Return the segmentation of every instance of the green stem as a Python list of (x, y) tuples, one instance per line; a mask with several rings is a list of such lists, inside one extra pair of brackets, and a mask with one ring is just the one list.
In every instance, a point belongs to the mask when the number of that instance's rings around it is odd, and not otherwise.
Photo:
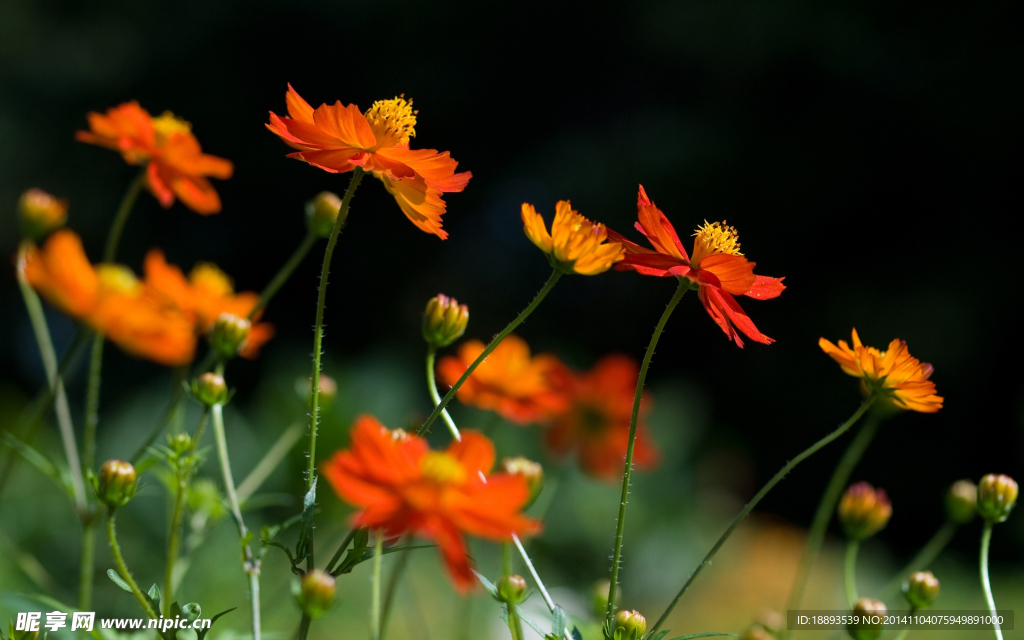
[[(212, 406), (213, 426), (221, 471), (230, 508), (235, 521), (240, 540), (245, 541), (248, 537), (248, 532), (242, 516), (231, 469), (225, 433), (223, 417), (223, 405), (217, 404)], [(259, 588), (259, 566), (251, 551), (250, 545), (246, 542), (243, 548), (244, 553), (243, 568), (249, 579), (253, 633), (253, 640), (260, 640), (261, 634)]]
[(240, 504), (244, 504), (267, 479), (286, 456), (291, 449), (302, 437), (304, 426), (297, 422), (291, 425), (280, 435), (278, 439), (243, 481), (237, 486), (237, 494)]
[(550, 277), (528, 306), (511, 322), (500, 333), (496, 335), (477, 358), (467, 369), (436, 406), (423, 424), (417, 431), (417, 435), (422, 435), (428, 431), (430, 427), (454, 396), (458, 390), (468, 379), (476, 369), (497, 346), (506, 337), (529, 317), (553, 288), (562, 275), (561, 271), (554, 269)]
[[(436, 384), (435, 371), (435, 362), (436, 350), (432, 346), (428, 348), (426, 360), (426, 376), (429, 392), (432, 400), (435, 407), (440, 404), (441, 400)], [(441, 415), (451, 434), (454, 440), (461, 441), (461, 435), (455, 423), (447, 411), (447, 409), (442, 409)]]
[(948, 519), (936, 532), (933, 536), (907, 565), (888, 582), (881, 592), (883, 601), (898, 595), (905, 579), (913, 572), (926, 570), (949, 544), (959, 527), (959, 523)]
[(287, 281), (320, 237), (310, 231), (304, 238), (296, 250), (267, 285), (262, 292), (256, 305), (249, 314), (248, 318), (252, 320), (261, 310), (265, 308), (272, 298)]
[(840, 497), (853, 471), (878, 431), (881, 422), (877, 414), (870, 415), (850, 444), (836, 467), (818, 506), (811, 527), (805, 549), (787, 605), (785, 610), (794, 610), (799, 608), (810, 573), (822, 545), (826, 531)]
[(209, 415), (209, 409), (205, 408), (192, 440), (192, 444), (187, 459), (183, 460), (179, 459), (177, 464), (185, 467), (176, 469), (177, 475), (177, 483), (175, 501), (170, 526), (164, 585), (163, 598), (164, 615), (169, 615), (171, 605), (175, 588), (173, 577), (175, 565), (178, 557), (185, 501), (195, 461), (195, 452), (202, 434)]
[(687, 280), (680, 278), (676, 290), (656, 326), (643, 359), (635, 391), (628, 440), (613, 550), (609, 592), (606, 616), (608, 628), (613, 629), (615, 606), (615, 594), (618, 583), (624, 533), (626, 510), (632, 471), (635, 443), (641, 400), (647, 372), (657, 345), (669, 318), (683, 296), (689, 289)]
[(121, 236), (134, 204), (146, 180), (146, 167), (144, 166), (130, 184), (120, 203), (108, 233), (103, 256), (103, 261), (109, 263), (115, 260)]
[(96, 525), (95, 521), (83, 522), (79, 574), (79, 610), (85, 611), (91, 608), (91, 601), (94, 577)]
[(651, 635), (659, 630), (704, 567), (710, 565), (712, 560), (719, 550), (739, 525), (752, 511), (766, 495), (800, 463), (845, 433), (860, 419), (873, 403), (874, 399), (870, 397), (864, 401), (853, 415), (836, 429), (803, 451), (786, 464), (758, 492), (733, 520), (692, 573), (650, 631)]
[[(519, 617), (516, 604), (511, 598), (506, 602), (508, 618), (508, 625), (510, 629), (512, 640), (523, 640), (523, 635), (520, 618)], [(504, 543), (502, 547), (503, 557), (503, 578), (512, 575), (513, 569), (513, 564), (511, 546), (509, 543)]]
[(373, 561), (373, 574), (371, 600), (371, 636), (372, 640), (381, 640), (381, 621), (382, 617), (381, 596), (381, 578), (382, 570), (383, 542), (384, 535), (382, 530), (374, 531), (375, 537), (375, 543)]
[[(909, 627), (904, 629), (892, 640), (904, 640), (909, 633)], [(915, 614), (918, 609), (912, 606), (909, 611), (909, 615), (912, 616)]]
[[(391, 608), (395, 595), (399, 581), (407, 566), (410, 556), (410, 551), (407, 549), (402, 551), (398, 552), (399, 558), (398, 558), (390, 576), (384, 595), (381, 619), (381, 632), (382, 636), (386, 634), (387, 625)], [(412, 539), (407, 537), (407, 541)]]
[(851, 610), (858, 597), (858, 591), (856, 583), (856, 564), (859, 547), (859, 542), (856, 540), (850, 540), (847, 545), (844, 567), (844, 582), (847, 600)]
[[(537, 587), (546, 605), (550, 612), (554, 613), (556, 605), (546, 588), (544, 584), (517, 534), (513, 532), (512, 536), (512, 540)], [(571, 633), (567, 627), (562, 630), (564, 637), (568, 638), (572, 637)]]
[(108, 516), (107, 525), (107, 532), (109, 541), (113, 556), (121, 577), (129, 586), (132, 593), (140, 604), (145, 612), (151, 619), (155, 619), (159, 617), (152, 607), (146, 596), (143, 593), (134, 579), (125, 562), (116, 538), (115, 512), (112, 509)]
[(335, 567), (359, 530), (359, 527), (353, 527), (343, 540), (340, 546), (326, 566), (326, 571), (334, 575), (333, 571)]
[[(981, 539), (979, 568), (981, 581), (987, 605), (990, 613), (994, 618), (998, 615), (992, 592), (989, 576), (989, 550), (993, 526), (993, 522), (985, 522)], [(1003, 636), (998, 620), (994, 620), (993, 623), (995, 635), (998, 640), (1003, 640)]]

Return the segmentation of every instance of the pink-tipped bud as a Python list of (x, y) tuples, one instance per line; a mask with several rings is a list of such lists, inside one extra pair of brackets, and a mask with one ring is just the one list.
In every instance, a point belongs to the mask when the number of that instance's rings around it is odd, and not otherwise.
[(617, 635), (621, 628), (621, 640), (638, 640), (643, 637), (646, 632), (647, 626), (645, 617), (635, 610), (619, 610), (615, 616), (615, 632)]
[(467, 305), (460, 305), (458, 301), (443, 294), (439, 294), (429, 300), (425, 309), (422, 328), (423, 337), (432, 348), (441, 348), (451, 344), (464, 334), (468, 324), (469, 312)]
[(203, 374), (193, 382), (192, 387), (193, 395), (204, 405), (211, 406), (224, 403), (227, 399), (228, 391), (224, 378), (220, 375), (212, 372), (208, 372)]
[(892, 506), (884, 490), (876, 489), (866, 482), (860, 482), (850, 486), (842, 496), (837, 511), (838, 517), (848, 537), (854, 540), (862, 540), (872, 536), (886, 526), (892, 514)]
[(884, 619), (887, 612), (886, 605), (880, 601), (868, 598), (860, 598), (854, 604), (852, 612), (857, 621), (848, 625), (847, 631), (854, 640), (876, 640), (881, 636)]
[(979, 481), (977, 493), (977, 511), (988, 523), (1000, 523), (1007, 519), (1015, 505), (1018, 495), (1018, 484), (1011, 477), (1001, 474), (990, 474), (985, 476)]
[(522, 576), (513, 574), (501, 577), (496, 586), (499, 600), (506, 603), (516, 604), (520, 603), (524, 599), (527, 587), (525, 579)]
[(911, 574), (903, 586), (903, 592), (906, 599), (911, 606), (915, 609), (922, 609), (930, 606), (938, 595), (940, 588), (940, 584), (936, 577), (929, 571), (924, 571)]
[(958, 524), (967, 524), (977, 516), (977, 486), (971, 480), (959, 480), (951, 485), (946, 495), (945, 506), (947, 517)]
[(333, 192), (325, 191), (320, 193), (311, 200), (306, 203), (305, 209), (307, 229), (318, 236), (325, 238), (330, 237), (337, 221), (342, 204), (341, 199)]
[(296, 601), (302, 611), (311, 618), (320, 617), (330, 609), (334, 601), (336, 589), (335, 579), (328, 573), (317, 568), (306, 573), (301, 580), (299, 591), (296, 595)]
[(38, 241), (54, 230), (63, 226), (67, 220), (68, 202), (39, 189), (33, 188), (24, 192), (18, 200), (18, 210), (21, 222), (23, 235), (27, 238)]
[(251, 323), (248, 319), (226, 312), (219, 315), (211, 329), (209, 338), (212, 348), (225, 360), (234, 358), (243, 348), (251, 330)]
[(137, 478), (135, 469), (130, 463), (118, 460), (109, 460), (102, 465), (97, 478), (96, 493), (99, 500), (112, 510), (122, 506), (132, 499), (135, 493), (137, 485)]

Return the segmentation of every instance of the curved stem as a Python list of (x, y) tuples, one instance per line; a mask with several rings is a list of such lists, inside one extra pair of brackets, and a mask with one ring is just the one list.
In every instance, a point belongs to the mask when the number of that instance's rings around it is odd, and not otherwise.
[(864, 401), (853, 415), (836, 429), (803, 451), (786, 464), (758, 492), (733, 520), (693, 572), (670, 604), (650, 631), (651, 635), (659, 630), (704, 567), (710, 564), (715, 555), (738, 526), (767, 494), (800, 463), (848, 431), (864, 414), (874, 402), (873, 396)]
[(158, 615), (153, 609), (150, 603), (137, 584), (127, 566), (122, 555), (119, 545), (116, 538), (115, 511), (109, 513), (107, 524), (107, 532), (110, 545), (115, 562), (121, 576), (129, 586), (131, 591), (146, 613), (152, 619), (157, 619)]
[[(433, 347), (429, 347), (426, 359), (426, 376), (429, 392), (432, 400), (435, 407), (440, 404), (441, 398), (437, 389), (435, 374), (435, 361), (436, 351)], [(453, 438), (457, 442), (461, 442), (461, 435), (456, 425), (446, 409), (442, 409), (441, 415)]]
[(325, 570), (333, 575), (334, 568), (335, 564), (339, 562), (342, 556), (355, 536), (359, 529), (358, 527), (353, 527), (343, 540), (335, 554), (327, 564)]
[(103, 256), (104, 262), (114, 262), (121, 236), (134, 204), (146, 179), (146, 167), (144, 166), (130, 184), (120, 203), (108, 233)]
[[(981, 540), (979, 569), (982, 586), (989, 611), (994, 619), (998, 615), (992, 592), (989, 576), (989, 550), (993, 526), (993, 522), (986, 522), (984, 526)], [(1001, 629), (997, 618), (993, 623), (995, 635), (998, 640), (1003, 640)]]
[(883, 600), (889, 599), (898, 595), (904, 580), (913, 572), (926, 570), (936, 559), (951, 541), (960, 525), (953, 520), (947, 520), (936, 532), (933, 536), (907, 565), (889, 581), (880, 593)]
[(634, 397), (625, 462), (613, 550), (609, 592), (606, 616), (609, 630), (613, 628), (615, 605), (614, 599), (619, 576), (627, 503), (632, 470), (636, 436), (641, 400), (647, 372), (659, 339), (670, 316), (688, 289), (687, 282), (683, 279), (679, 279), (677, 288), (656, 326), (643, 359), (638, 378)]
[(552, 289), (563, 274), (560, 270), (554, 269), (550, 277), (528, 306), (511, 322), (500, 333), (496, 335), (477, 358), (467, 369), (440, 401), (430, 415), (417, 431), (417, 435), (422, 435), (428, 431), (430, 427), (454, 396), (460, 387), (465, 383), (475, 370), (498, 345), (506, 337), (530, 316)]
[(381, 640), (381, 619), (382, 615), (381, 600), (381, 584), (383, 545), (383, 540), (384, 536), (383, 531), (379, 530), (374, 532), (375, 536), (375, 543), (373, 561), (373, 573), (371, 599), (371, 636), (372, 640)]
[[(399, 581), (407, 566), (410, 556), (410, 551), (407, 549), (398, 552), (399, 558), (398, 558), (390, 576), (384, 595), (381, 617), (381, 636), (385, 635), (390, 612)], [(407, 537), (407, 541), (412, 539)]]
[(844, 581), (846, 596), (851, 610), (858, 597), (858, 591), (856, 583), (856, 564), (859, 547), (859, 542), (856, 540), (850, 540), (847, 545), (844, 566)]
[(192, 440), (192, 444), (187, 461), (178, 460), (178, 464), (185, 467), (177, 469), (177, 483), (175, 501), (170, 526), (163, 595), (164, 614), (169, 615), (175, 585), (173, 576), (179, 550), (185, 498), (187, 494), (195, 460), (195, 452), (202, 434), (209, 415), (209, 409), (205, 408)]
[(828, 525), (832, 517), (839, 499), (853, 470), (857, 465), (876, 434), (881, 421), (876, 414), (872, 414), (864, 423), (837, 465), (817, 508), (808, 537), (807, 545), (785, 610), (798, 610), (813, 565), (821, 548)]
[(273, 297), (286, 282), (320, 237), (309, 231), (296, 250), (262, 291), (258, 301), (249, 314), (248, 319), (252, 320), (261, 310), (265, 308)]

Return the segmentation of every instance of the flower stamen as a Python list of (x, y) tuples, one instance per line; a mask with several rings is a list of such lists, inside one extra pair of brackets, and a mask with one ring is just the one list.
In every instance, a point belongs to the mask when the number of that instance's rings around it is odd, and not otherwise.
[(388, 138), (396, 140), (398, 144), (407, 145), (410, 139), (416, 136), (415, 127), (417, 120), (417, 111), (412, 108), (413, 101), (404, 99), (404, 93), (397, 97), (390, 100), (381, 100), (374, 103), (364, 114), (378, 139), (378, 145), (382, 142), (381, 138)]
[(694, 234), (695, 240), (692, 262), (697, 263), (701, 258), (711, 255), (721, 254), (736, 255), (743, 255), (740, 251), (740, 243), (738, 239), (738, 233), (734, 226), (726, 225), (726, 221), (709, 223), (705, 220), (704, 225), (697, 228)]

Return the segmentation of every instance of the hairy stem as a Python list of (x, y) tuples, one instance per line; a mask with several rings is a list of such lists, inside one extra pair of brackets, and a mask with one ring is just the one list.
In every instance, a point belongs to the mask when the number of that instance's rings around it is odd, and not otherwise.
[[(426, 358), (426, 378), (429, 392), (435, 408), (442, 402), (437, 388), (435, 374), (435, 360), (436, 352), (435, 348), (431, 346), (428, 350)], [(441, 409), (441, 415), (451, 434), (454, 440), (461, 441), (461, 435), (455, 423), (446, 409)]]
[(621, 561), (627, 503), (631, 478), (636, 436), (641, 400), (646, 377), (655, 349), (667, 323), (674, 310), (688, 289), (687, 281), (679, 279), (677, 288), (656, 326), (643, 359), (638, 378), (633, 403), (620, 499), (614, 541), (610, 579), (610, 584), (606, 616), (609, 629), (613, 628), (616, 588), (618, 583)]
[(851, 610), (858, 597), (858, 591), (856, 581), (856, 566), (859, 544), (858, 540), (850, 540), (847, 545), (844, 566), (844, 583), (847, 600)]
[[(989, 576), (989, 550), (993, 526), (993, 522), (985, 522), (981, 539), (979, 569), (982, 587), (990, 614), (994, 619), (998, 615), (996, 605), (993, 596)], [(994, 631), (997, 640), (1003, 640), (1003, 635), (997, 618), (993, 622)]]
[(116, 538), (115, 511), (112, 510), (109, 514), (107, 522), (107, 532), (110, 545), (115, 562), (121, 577), (129, 586), (133, 595), (140, 604), (147, 615), (152, 619), (158, 618), (158, 614), (154, 610), (146, 596), (143, 593), (134, 579), (125, 562)]
[(209, 409), (205, 408), (192, 439), (192, 445), (187, 459), (183, 461), (179, 459), (178, 464), (185, 467), (177, 469), (177, 480), (175, 500), (170, 524), (163, 596), (164, 615), (169, 615), (175, 586), (173, 579), (175, 564), (178, 558), (185, 499), (187, 495), (195, 461), (195, 453), (209, 415)]

